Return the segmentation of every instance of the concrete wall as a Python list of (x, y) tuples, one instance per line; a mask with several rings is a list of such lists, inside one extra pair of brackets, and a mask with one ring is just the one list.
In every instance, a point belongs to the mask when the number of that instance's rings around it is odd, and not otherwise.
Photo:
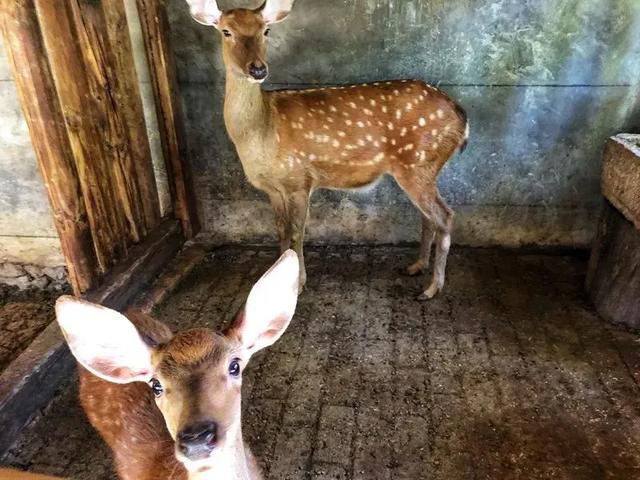
[(57, 235), (52, 222), (49, 204), (31, 144), (28, 130), (22, 112), (13, 80), (4, 45), (0, 42), (0, 264), (8, 262), (26, 264), (33, 264), (52, 267), (64, 264)]
[[(640, 76), (640, 1), (630, 0), (297, 0), (292, 17), (272, 29), (269, 86), (275, 88), (348, 83), (391, 78), (421, 78), (439, 85), (467, 109), (473, 126), (469, 150), (451, 161), (439, 180), (443, 194), (457, 212), (455, 242), (474, 245), (542, 245), (587, 246), (593, 236), (600, 197), (599, 180), (602, 148), (607, 137), (621, 131), (637, 131), (640, 126), (638, 83)], [(206, 235), (216, 242), (255, 242), (275, 240), (275, 229), (265, 196), (248, 185), (223, 126), (222, 109), (224, 82), (218, 33), (191, 21), (184, 1), (169, 1), (180, 83), (187, 119), (191, 158)], [(417, 240), (419, 222), (416, 213), (392, 179), (386, 179), (371, 190), (361, 193), (319, 192), (313, 197), (308, 238), (316, 242), (396, 242)], [(255, 6), (258, 1), (220, 0), (220, 7)]]
[[(24, 286), (29, 283), (25, 275), (33, 279), (36, 269), (31, 268), (26, 275), (20, 265), (28, 264), (33, 266), (56, 267), (65, 265), (56, 231), (53, 225), (49, 203), (31, 144), (28, 130), (20, 105), (4, 45), (0, 42), (0, 283), (14, 283)], [(144, 51), (144, 45), (134, 0), (125, 0), (140, 87), (145, 109), (145, 115), (158, 187), (162, 214), (171, 209), (171, 202), (155, 113), (152, 89)], [(22, 279), (14, 282), (11, 278)], [(48, 275), (53, 280), (57, 280), (52, 275)], [(45, 270), (49, 272), (59, 270)]]

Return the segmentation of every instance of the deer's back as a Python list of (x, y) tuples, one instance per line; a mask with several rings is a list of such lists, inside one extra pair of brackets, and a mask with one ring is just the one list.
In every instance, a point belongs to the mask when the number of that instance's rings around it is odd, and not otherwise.
[(360, 85), (293, 91), (278, 91), (273, 93), (273, 104), (276, 110), (277, 131), (280, 145), (278, 167), (291, 177), (291, 173), (315, 171), (317, 186), (349, 188), (367, 184), (383, 173), (394, 173), (395, 169), (429, 169), (434, 178), (453, 153), (464, 144), (467, 121), (465, 112), (443, 92), (420, 81), (391, 81)]

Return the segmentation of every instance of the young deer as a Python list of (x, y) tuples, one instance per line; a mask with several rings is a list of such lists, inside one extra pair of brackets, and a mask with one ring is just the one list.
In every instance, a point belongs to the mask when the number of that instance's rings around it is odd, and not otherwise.
[(173, 335), (165, 325), (143, 314), (130, 314), (128, 318), (112, 310), (67, 296), (61, 297), (56, 304), (57, 320), (72, 352), (80, 364), (80, 399), (90, 421), (111, 448), (119, 476), (125, 480), (258, 480), (262, 478), (254, 458), (244, 445), (241, 427), (241, 374), (251, 356), (257, 351), (274, 343), (284, 332), (293, 316), (297, 300), (299, 265), (296, 253), (289, 251), (253, 286), (244, 308), (224, 335), (208, 329), (187, 330)]
[(303, 256), (303, 240), (310, 196), (316, 188), (349, 189), (366, 186), (385, 174), (391, 174), (422, 214), (422, 237), (419, 258), (407, 271), (414, 276), (427, 268), (434, 237), (436, 241), (433, 280), (420, 296), (424, 299), (434, 297), (443, 287), (453, 217), (453, 213), (439, 194), (436, 179), (443, 166), (455, 152), (464, 148), (468, 135), (468, 124), (465, 112), (441, 91), (421, 81), (414, 80), (390, 81), (340, 87), (263, 92), (260, 85), (269, 74), (265, 56), (269, 25), (286, 19), (295, 0), (267, 0), (258, 10), (236, 9), (221, 13), (215, 0), (187, 0), (194, 19), (202, 24), (216, 27), (223, 35), (223, 55), (226, 72), (225, 123), (250, 183), (269, 195), (275, 214), (281, 249), (287, 249), (292, 244), (300, 259), (302, 287), (306, 278)]

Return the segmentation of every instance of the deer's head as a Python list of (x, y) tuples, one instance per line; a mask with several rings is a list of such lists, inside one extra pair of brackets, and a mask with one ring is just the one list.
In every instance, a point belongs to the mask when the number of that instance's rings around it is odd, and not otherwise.
[(198, 22), (204, 25), (215, 27), (222, 34), (224, 62), (228, 73), (243, 77), (253, 82), (262, 82), (268, 77), (268, 65), (266, 61), (267, 40), (271, 24), (283, 21), (289, 14), (295, 0), (267, 0), (258, 9), (235, 9), (224, 12), (220, 11), (215, 0), (187, 0), (193, 17)]
[(172, 336), (165, 327), (155, 328), (153, 339), (140, 333), (126, 317), (115, 311), (68, 296), (61, 297), (56, 304), (57, 320), (72, 352), (81, 365), (102, 379), (116, 383), (147, 382), (165, 421), (168, 430), (175, 443), (177, 457), (189, 471), (202, 471), (212, 468), (223, 468), (241, 439), (241, 379), (243, 370), (254, 353), (272, 344), (284, 333), (294, 313), (298, 291), (298, 260), (295, 252), (289, 251), (255, 284), (243, 308), (225, 334), (206, 329), (185, 330)]

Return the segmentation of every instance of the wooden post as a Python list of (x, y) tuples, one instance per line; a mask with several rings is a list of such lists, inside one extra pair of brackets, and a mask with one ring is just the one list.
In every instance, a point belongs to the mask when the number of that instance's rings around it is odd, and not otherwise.
[(129, 143), (134, 161), (134, 166), (145, 219), (146, 231), (152, 230), (160, 222), (160, 210), (158, 193), (149, 143), (144, 117), (144, 110), (136, 72), (132, 47), (124, 4), (124, 0), (102, 0), (107, 32), (110, 43), (110, 51), (114, 60), (114, 65), (118, 73), (118, 79), (120, 87), (115, 94), (116, 103), (122, 109), (130, 142)]
[(161, 0), (137, 0), (141, 25), (145, 40), (147, 55), (154, 93), (163, 150), (173, 203), (174, 213), (181, 223), (186, 238), (192, 238), (199, 230), (199, 224), (194, 193), (192, 187), (190, 169), (186, 160), (186, 141), (174, 59), (170, 38), (170, 28), (165, 7)]
[(107, 35), (107, 27), (101, 3), (90, 0), (70, 0), (69, 3), (73, 18), (73, 25), (83, 57), (88, 87), (88, 93), (98, 106), (97, 115), (102, 126), (104, 158), (114, 181), (112, 185), (114, 198), (118, 203), (125, 220), (124, 229), (125, 239), (138, 244), (146, 235), (146, 228), (140, 192), (138, 188), (137, 173), (134, 162), (126, 118), (124, 111), (130, 100), (126, 98), (123, 105), (117, 101), (122, 98), (120, 79), (121, 72), (116, 69), (116, 64)]
[(26, 120), (52, 208), (54, 222), (60, 239), (62, 251), (65, 257), (70, 281), (76, 294), (80, 294), (96, 285), (97, 277), (95, 252), (77, 172), (65, 126), (64, 118), (56, 93), (53, 79), (40, 32), (33, 0), (3, 0), (1, 21), (4, 39)]
[[(78, 32), (74, 28), (78, 11), (77, 0), (34, 0), (44, 41), (66, 125), (79, 176), (100, 269), (104, 272), (126, 254), (127, 244), (127, 221), (123, 207), (114, 188), (117, 181), (114, 177), (111, 163), (105, 152), (105, 131), (110, 127), (101, 106), (101, 97), (96, 97), (96, 89), (91, 86), (95, 73), (85, 61), (85, 56), (91, 53), (82, 50)], [(106, 91), (98, 95), (107, 95)]]

